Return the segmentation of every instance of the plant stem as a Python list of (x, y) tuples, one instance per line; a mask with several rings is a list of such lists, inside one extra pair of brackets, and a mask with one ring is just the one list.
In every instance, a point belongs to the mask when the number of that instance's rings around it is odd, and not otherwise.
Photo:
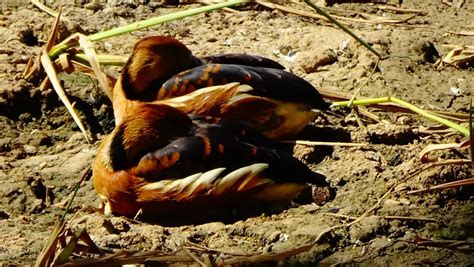
[[(96, 56), (98, 60), (101, 65), (114, 66), (123, 66), (126, 62), (128, 58), (128, 57), (124, 56), (103, 54), (101, 56), (100, 54)], [(89, 65), (89, 62), (85, 54), (76, 54), (71, 57), (72, 59), (84, 64)]]
[[(356, 100), (352, 101), (352, 105), (361, 106), (371, 105), (389, 102), (391, 102), (390, 97), (382, 97), (380, 98), (374, 98), (368, 99)], [(337, 101), (332, 103), (332, 106), (349, 106), (347, 105), (351, 103), (350, 99), (349, 101)]]
[(468, 137), (470, 136), (469, 130), (462, 126), (458, 124), (443, 118), (437, 116), (417, 107), (409, 103), (394, 97), (390, 97), (391, 101), (411, 110), (416, 113), (417, 113), (429, 119), (433, 120), (437, 122), (445, 125), (456, 130), (465, 136)]
[[(157, 17), (152, 18), (109, 30), (93, 34), (88, 36), (89, 40), (93, 42), (105, 39), (111, 37), (153, 26), (167, 22), (180, 19), (185, 17), (192, 16), (202, 13), (209, 12), (226, 7), (232, 6), (244, 3), (249, 2), (249, 0), (232, 0), (221, 3), (181, 11)], [(52, 59), (57, 56), (65, 50), (69, 48), (71, 45), (63, 44), (59, 44), (51, 49), (49, 55)]]
[[(462, 134), (467, 137), (471, 136), (470, 135), (469, 129), (462, 126), (449, 120), (442, 118), (431, 113), (425, 110), (419, 108), (409, 103), (399, 99), (395, 97), (384, 97), (380, 98), (376, 98), (360, 100), (354, 100), (351, 105), (371, 105), (383, 103), (391, 102), (395, 103), (416, 113), (422, 116), (442, 124), (454, 129)], [(332, 106), (347, 106), (351, 101), (336, 101), (338, 102), (333, 102)]]

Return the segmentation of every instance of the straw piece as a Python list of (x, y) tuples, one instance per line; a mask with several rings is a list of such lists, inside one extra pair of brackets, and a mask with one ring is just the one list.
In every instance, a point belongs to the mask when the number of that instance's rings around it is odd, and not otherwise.
[(420, 152), (418, 156), (421, 162), (426, 163), (434, 160), (428, 158), (428, 154), (433, 151), (439, 150), (452, 149), (457, 149), (469, 146), (470, 142), (469, 138), (463, 142), (459, 143), (438, 144), (429, 144)]
[(52, 30), (50, 34), (47, 42), (45, 46), (46, 51), (50, 51), (54, 45), (56, 41), (57, 35), (59, 30), (61, 14), (62, 11), (61, 8), (60, 8), (57, 14)]
[(284, 140), (280, 141), (277, 141), (278, 143), (285, 144), (299, 145), (310, 146), (334, 146), (353, 147), (359, 147), (368, 146), (371, 144), (357, 143), (335, 142), (323, 142), (315, 141), (295, 140)]
[[(92, 42), (99, 41), (111, 37), (116, 36), (134, 31), (146, 28), (167, 22), (179, 19), (190, 16), (193, 16), (201, 13), (210, 12), (224, 7), (228, 7), (244, 3), (251, 2), (248, 0), (234, 0), (212, 5), (200, 7), (188, 10), (185, 10), (148, 19), (105, 31), (93, 34), (88, 36), (89, 40)], [(71, 47), (72, 44), (63, 42), (56, 46), (50, 51), (49, 56), (53, 58), (57, 56), (65, 50)]]
[(81, 34), (78, 34), (79, 42), (79, 43), (81, 47), (84, 51), (87, 58), (99, 82), (109, 98), (112, 99), (112, 88), (109, 87), (106, 76), (102, 70), (101, 70), (97, 55), (93, 46), (92, 42), (90, 42), (89, 38)]
[(415, 190), (407, 192), (407, 194), (416, 194), (429, 192), (446, 189), (459, 187), (463, 186), (474, 185), (474, 178), (467, 178), (469, 179), (464, 179), (462, 180), (445, 183), (417, 190)]
[(86, 130), (81, 121), (67, 97), (63, 88), (62, 87), (58, 78), (52, 62), (47, 53), (46, 49), (43, 49), (41, 56), (41, 62), (49, 79), (51, 82), (54, 89), (63, 103), (66, 107), (69, 112), (80, 129), (88, 143), (91, 141), (86, 131)]

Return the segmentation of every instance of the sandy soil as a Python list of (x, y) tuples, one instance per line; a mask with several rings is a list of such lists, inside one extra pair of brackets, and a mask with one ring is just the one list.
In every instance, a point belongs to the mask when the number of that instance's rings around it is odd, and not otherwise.
[[(75, 231), (85, 228), (98, 246), (114, 249), (173, 251), (190, 242), (220, 251), (253, 254), (284, 251), (309, 242), (325, 229), (346, 222), (343, 218), (326, 215), (330, 212), (358, 217), (372, 206), (392, 186), (423, 166), (417, 155), (428, 143), (455, 142), (463, 138), (457, 134), (426, 134), (420, 131), (421, 126), (436, 125), (415, 115), (370, 110), (380, 118), (380, 123), (365, 119), (367, 127), (359, 127), (349, 109), (338, 109), (323, 115), (301, 135), (301, 139), (370, 143), (363, 147), (314, 147), (296, 146), (292, 151), (313, 169), (325, 174), (337, 192), (335, 200), (319, 208), (316, 204), (291, 207), (282, 213), (245, 219), (232, 223), (213, 222), (205, 224), (168, 227), (131, 221), (124, 218), (106, 218), (89, 207), (97, 207), (97, 200), (90, 180), (83, 184), (73, 205), (70, 226)], [(26, 3), (17, 7), (3, 2), (0, 21), (0, 261), (7, 264), (32, 263), (45, 243), (57, 217), (61, 214), (81, 173), (93, 160), (98, 142), (88, 145), (53, 90), (40, 91), (38, 81), (27, 81), (21, 78), (29, 56), (45, 43), (54, 18)], [(141, 37), (152, 35), (171, 35), (183, 41), (197, 56), (228, 52), (242, 52), (256, 54), (275, 59), (319, 88), (351, 93), (366, 79), (376, 61), (376, 57), (342, 31), (324, 22), (254, 6), (246, 6), (235, 13), (220, 11), (181, 20), (97, 43), (98, 52), (127, 55), (136, 41)], [(444, 166), (430, 169), (400, 185), (367, 217), (350, 227), (334, 231), (309, 251), (287, 259), (286, 264), (321, 262), (327, 264), (348, 263), (409, 265), (427, 263), (462, 265), (474, 263), (473, 252), (418, 246), (412, 242), (418, 236), (423, 238), (474, 241), (474, 212), (472, 188), (454, 189), (408, 196), (408, 191), (441, 183), (470, 177), (470, 166)], [(453, 112), (466, 112), (474, 82), (473, 70), (448, 67), (438, 68), (434, 63), (437, 53), (444, 56), (449, 50), (443, 44), (473, 44), (473, 37), (451, 34), (445, 31), (473, 31), (474, 5), (466, 3), (459, 11), (436, 0), (404, 2), (400, 7), (420, 9), (427, 13), (398, 26), (358, 23), (351, 23), (351, 29), (389, 58), (381, 62), (379, 69), (361, 92), (365, 97), (396, 96), (420, 107)], [(64, 5), (63, 15), (69, 19), (60, 29), (63, 38), (76, 31), (88, 34), (189, 7), (171, 7), (150, 3), (145, 5), (126, 4), (118, 5), (106, 4), (95, 10), (79, 6)], [(81, 74), (63, 75), (65, 88), (91, 133), (99, 139), (113, 127), (111, 107), (95, 82)], [(378, 10), (376, 5), (360, 4), (341, 4), (332, 7), (341, 10), (363, 12), (375, 15), (402, 18), (410, 15)], [(439, 157), (445, 159), (469, 158), (466, 150), (438, 152)], [(335, 63), (315, 68), (313, 63), (326, 53), (336, 55)], [(429, 222), (418, 219), (407, 220), (387, 219), (387, 215), (430, 218)], [(282, 56), (291, 52), (297, 54), (294, 63)], [(107, 68), (107, 72), (117, 77), (119, 68)], [(460, 95), (455, 95), (449, 90), (453, 87), (460, 88)], [(104, 225), (111, 222), (114, 232)], [(340, 15), (353, 16), (349, 13), (335, 12)]]

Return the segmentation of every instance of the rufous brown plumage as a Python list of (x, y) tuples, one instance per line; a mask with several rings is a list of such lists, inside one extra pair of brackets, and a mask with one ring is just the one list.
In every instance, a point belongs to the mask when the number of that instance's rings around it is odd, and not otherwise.
[[(314, 111), (328, 109), (329, 104), (325, 102), (316, 89), (308, 82), (296, 75), (284, 70), (282, 66), (275, 61), (261, 57), (242, 54), (227, 54), (211, 56), (200, 59), (192, 55), (191, 51), (184, 45), (173, 38), (160, 36), (152, 36), (140, 40), (136, 45), (114, 89), (113, 98), (116, 122), (120, 122), (121, 118), (127, 114), (134, 102), (152, 102), (167, 103), (167, 100), (180, 96), (184, 96), (208, 87), (236, 82), (240, 85), (245, 86), (245, 90), (237, 90), (225, 100), (227, 108), (217, 107), (213, 109), (214, 102), (202, 100), (197, 101), (184, 98), (189, 106), (209, 106), (205, 108), (188, 107), (185, 111), (231, 119), (241, 120), (259, 131), (271, 139), (277, 139), (295, 135), (301, 131), (318, 114)], [(181, 109), (184, 105), (178, 105), (174, 100), (172, 105)], [(220, 110), (211, 114), (206, 112), (210, 110)], [(224, 90), (229, 87), (218, 87)], [(222, 95), (229, 95), (227, 91)], [(220, 94), (214, 91), (214, 95)]]
[(290, 155), (271, 148), (272, 141), (254, 130), (236, 121), (230, 121), (198, 115), (189, 116), (180, 110), (167, 105), (159, 104), (139, 103), (132, 107), (112, 132), (101, 142), (93, 168), (93, 182), (97, 193), (105, 204), (105, 212), (134, 217), (139, 212), (144, 219), (162, 220), (183, 217), (189, 218), (198, 217), (211, 218), (218, 213), (231, 213), (234, 207), (249, 207), (259, 205), (286, 205), (302, 191), (312, 185), (328, 189), (328, 185), (322, 175), (314, 173), (305, 165)]

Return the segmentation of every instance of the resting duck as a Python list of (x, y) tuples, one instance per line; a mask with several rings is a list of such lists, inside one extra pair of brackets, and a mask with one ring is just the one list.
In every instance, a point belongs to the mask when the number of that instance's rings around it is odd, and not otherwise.
[(160, 220), (176, 218), (211, 218), (232, 213), (234, 208), (254, 207), (259, 205), (277, 207), (285, 206), (307, 188), (314, 188), (315, 200), (319, 205), (330, 199), (332, 195), (324, 176), (313, 172), (305, 165), (290, 155), (267, 147), (272, 141), (250, 128), (235, 121), (229, 121), (203, 116), (189, 116), (183, 112), (168, 105), (141, 103), (133, 108), (101, 143), (93, 168), (93, 182), (97, 193), (103, 202), (105, 212), (132, 217), (138, 213), (142, 219)]
[[(311, 84), (298, 76), (284, 70), (280, 64), (272, 60), (261, 57), (242, 54), (228, 54), (211, 56), (200, 59), (192, 55), (191, 51), (184, 45), (173, 38), (160, 36), (151, 36), (138, 41), (114, 88), (113, 99), (116, 123), (120, 123), (121, 119), (136, 102), (157, 102), (170, 104), (165, 101), (178, 96), (183, 96), (202, 88), (236, 82), (247, 86), (245, 91), (238, 90), (231, 94), (224, 104), (233, 108), (221, 108), (218, 113), (210, 114), (202, 111), (198, 114), (215, 116), (231, 119), (241, 120), (270, 138), (275, 139), (296, 135), (317, 115), (317, 111), (327, 109), (329, 105)], [(210, 105), (214, 103), (191, 101), (187, 98), (188, 105)], [(181, 109), (182, 105), (172, 104)], [(211, 110), (211, 106), (202, 110)]]

